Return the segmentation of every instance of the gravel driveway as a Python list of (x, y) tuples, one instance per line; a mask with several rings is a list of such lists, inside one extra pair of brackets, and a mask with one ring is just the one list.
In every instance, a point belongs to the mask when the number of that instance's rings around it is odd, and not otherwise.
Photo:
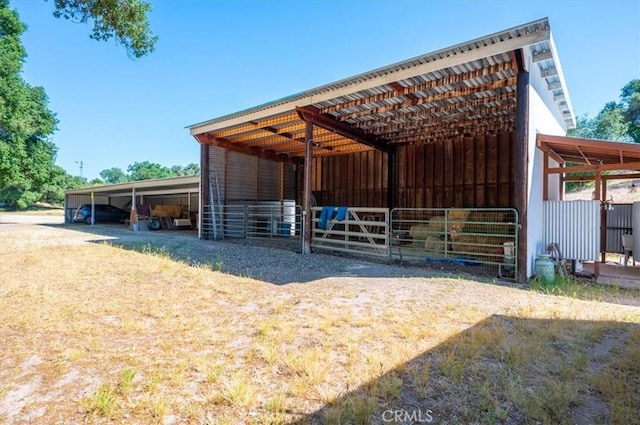
[[(276, 284), (285, 284), (295, 282), (306, 282), (333, 276), (368, 277), (452, 277), (451, 273), (428, 268), (384, 263), (358, 259), (350, 257), (315, 253), (309, 256), (302, 255), (295, 251), (299, 242), (290, 240), (276, 239), (233, 239), (226, 241), (199, 240), (195, 231), (143, 231), (133, 232), (122, 225), (99, 224), (92, 227), (84, 224), (65, 224), (62, 217), (54, 216), (41, 216), (22, 214), (0, 214), (0, 224), (29, 225), (41, 225), (36, 237), (41, 239), (40, 243), (44, 245), (64, 245), (91, 242), (111, 244), (138, 251), (149, 250), (165, 252), (173, 258), (191, 264), (207, 264), (226, 273), (244, 277), (249, 277)], [(46, 232), (47, 227), (53, 230), (66, 229), (64, 240), (60, 239), (60, 232)], [(455, 277), (465, 276), (456, 272)]]

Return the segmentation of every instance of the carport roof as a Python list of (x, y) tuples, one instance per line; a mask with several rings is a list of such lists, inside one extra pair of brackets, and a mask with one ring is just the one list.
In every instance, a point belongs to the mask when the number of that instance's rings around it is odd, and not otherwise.
[(153, 195), (195, 193), (199, 191), (200, 176), (182, 176), (180, 177), (162, 178), (108, 185), (94, 186), (78, 189), (74, 189), (65, 191), (65, 195), (89, 195), (93, 192), (100, 195), (117, 197), (118, 196), (131, 196), (134, 187), (136, 195)]
[(575, 119), (547, 18), (539, 20), (335, 82), (274, 101), (187, 127), (200, 143), (218, 146), (241, 152), (283, 160), (304, 157), (305, 120), (315, 123), (313, 156), (334, 155), (376, 149), (388, 152), (398, 145), (418, 143), (475, 132), (511, 132), (515, 125), (517, 61), (515, 52), (522, 49), (545, 80), (559, 112), (568, 128), (574, 127)]
[(549, 154), (555, 161), (561, 164), (567, 164), (573, 171), (603, 171), (612, 170), (627, 171), (640, 170), (640, 144), (560, 136), (537, 134), (537, 146)]

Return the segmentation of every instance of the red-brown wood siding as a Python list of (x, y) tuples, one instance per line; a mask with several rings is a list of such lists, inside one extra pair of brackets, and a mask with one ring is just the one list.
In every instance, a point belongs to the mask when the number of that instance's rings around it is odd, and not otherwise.
[[(480, 208), (513, 207), (513, 170), (511, 166), (513, 133), (463, 137), (420, 145), (409, 145), (399, 147), (395, 156), (396, 190), (396, 206), (407, 208), (448, 208), (453, 207)], [(385, 207), (387, 199), (387, 155), (379, 151), (370, 151), (340, 156), (314, 158), (313, 183), (312, 189), (319, 205), (335, 205)]]

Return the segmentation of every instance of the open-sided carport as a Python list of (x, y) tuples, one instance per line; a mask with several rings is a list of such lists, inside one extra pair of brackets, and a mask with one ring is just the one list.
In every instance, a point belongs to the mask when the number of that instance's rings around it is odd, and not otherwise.
[[(606, 253), (624, 253), (622, 235), (629, 233), (640, 236), (640, 225), (633, 226), (640, 221), (637, 216), (634, 221), (633, 204), (617, 204), (607, 195), (607, 185), (608, 181), (639, 179), (640, 175), (640, 144), (617, 142), (537, 134), (537, 147), (544, 152), (542, 177), (543, 183), (542, 189), (545, 243), (558, 243), (563, 252), (563, 256), (568, 259), (594, 261), (594, 274), (599, 275), (599, 262), (606, 262)], [(594, 181), (593, 200), (581, 202), (564, 202), (565, 183), (573, 181)], [(640, 271), (635, 274), (640, 280)]]
[(92, 199), (97, 204), (109, 204), (121, 208), (129, 209), (135, 196), (136, 205), (148, 205), (154, 207), (161, 205), (166, 206), (182, 206), (194, 219), (199, 209), (200, 193), (200, 176), (183, 176), (177, 177), (145, 180), (116, 184), (95, 186), (65, 191), (65, 222), (72, 222), (74, 212), (80, 205), (92, 203)]
[[(542, 165), (542, 151), (536, 148), (536, 133), (561, 134), (574, 126), (575, 120), (548, 20), (542, 19), (352, 77), (262, 105), (190, 126), (189, 130), (201, 145), (202, 205), (212, 207), (238, 202), (282, 201), (289, 199), (301, 205), (304, 212), (303, 252), (309, 253), (317, 220), (312, 218), (313, 198), (320, 206), (341, 205), (370, 208), (404, 209), (514, 209), (518, 231), (515, 240), (520, 281), (532, 274), (534, 258), (540, 253), (541, 235), (538, 217), (530, 218), (529, 207), (542, 205), (542, 197), (531, 197), (542, 186), (542, 181), (532, 179), (533, 170)], [(269, 182), (260, 178), (261, 167), (278, 176)], [(265, 197), (260, 188), (271, 188), (274, 195)]]

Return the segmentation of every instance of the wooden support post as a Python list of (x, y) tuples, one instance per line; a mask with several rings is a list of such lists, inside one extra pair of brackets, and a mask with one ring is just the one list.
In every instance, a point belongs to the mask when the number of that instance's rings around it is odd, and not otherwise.
[(513, 159), (514, 195), (515, 207), (518, 212), (521, 227), (519, 231), (518, 246), (517, 271), (516, 281), (522, 283), (527, 281), (528, 240), (527, 236), (528, 216), (528, 204), (527, 200), (528, 186), (528, 133), (529, 119), (528, 121), (529, 105), (529, 73), (525, 68), (522, 50), (516, 50), (515, 55), (518, 68), (516, 95), (517, 102), (516, 111), (516, 122)]
[(201, 170), (200, 177), (200, 197), (199, 220), (199, 225), (198, 230), (200, 238), (208, 239), (208, 235), (203, 232), (203, 227), (204, 217), (203, 213), (206, 206), (210, 204), (209, 195), (209, 175), (210, 171), (209, 156), (209, 145), (202, 143), (200, 145), (200, 166)]
[(543, 200), (545, 201), (549, 200), (549, 153), (546, 151), (544, 151), (543, 158), (544, 167), (543, 170)]
[(387, 153), (387, 206), (390, 212), (395, 206), (395, 193), (396, 189), (395, 180), (395, 160), (396, 156), (394, 151)]
[(313, 124), (307, 120), (305, 130), (305, 146), (304, 169), (304, 190), (303, 199), (304, 203), (303, 218), (303, 233), (302, 254), (307, 255), (311, 254), (312, 217), (311, 204), (311, 177), (313, 133)]
[[(565, 174), (560, 174), (559, 177), (559, 200), (564, 200), (565, 194)], [(560, 164), (560, 167), (564, 167), (564, 164)]]
[(600, 191), (601, 217), (600, 238), (600, 242), (601, 262), (606, 264), (606, 231), (607, 213), (606, 209), (607, 189), (606, 179), (603, 179), (600, 172), (596, 172), (596, 186), (600, 186)]

